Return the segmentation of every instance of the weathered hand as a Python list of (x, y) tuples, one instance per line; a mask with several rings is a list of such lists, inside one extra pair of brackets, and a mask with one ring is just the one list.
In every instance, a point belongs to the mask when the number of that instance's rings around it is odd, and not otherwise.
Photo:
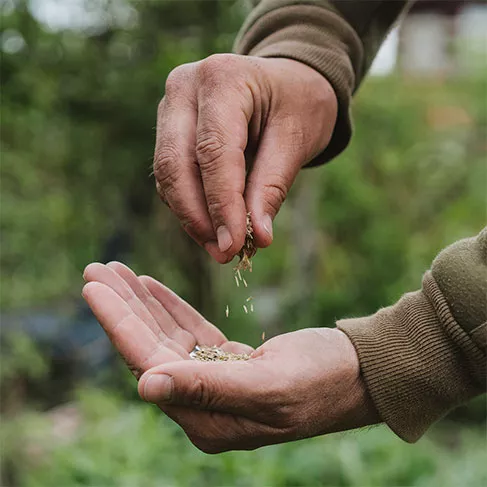
[[(148, 277), (138, 277), (119, 262), (106, 265), (92, 264), (85, 270), (85, 279), (89, 281), (83, 289), (83, 294), (115, 346), (138, 376), (144, 372), (139, 382), (139, 393), (143, 399), (153, 402), (182, 427), (191, 441), (204, 452), (216, 453), (233, 449), (246, 449), (368, 425), (379, 421), (361, 379), (357, 355), (348, 338), (337, 329), (318, 328), (302, 330), (273, 338), (254, 351), (246, 345), (230, 342), (190, 306), (161, 284)], [(251, 354), (251, 360), (230, 362), (200, 362), (187, 359), (195, 344), (219, 346), (228, 351)]]
[(159, 106), (154, 166), (157, 189), (162, 198), (176, 215), (187, 232), (220, 263), (228, 262), (240, 249), (244, 243), (246, 211), (251, 211), (256, 247), (266, 247), (272, 242), (272, 222), (301, 167), (322, 151), (327, 145), (334, 129), (337, 113), (336, 96), (329, 82), (315, 70), (299, 62), (287, 59), (271, 59), (225, 54), (212, 56), (202, 61), (181, 66), (172, 71), (167, 80), (165, 95)]
[(205, 362), (189, 361), (164, 364), (149, 370), (139, 380), (139, 393), (143, 399), (157, 404), (182, 426), (190, 440), (200, 449), (208, 453), (218, 453), (223, 451), (249, 449), (373, 424), (379, 421), (360, 377), (357, 356), (348, 338), (339, 330), (322, 328), (302, 330), (278, 336), (270, 340), (256, 350), (248, 361), (222, 362)]

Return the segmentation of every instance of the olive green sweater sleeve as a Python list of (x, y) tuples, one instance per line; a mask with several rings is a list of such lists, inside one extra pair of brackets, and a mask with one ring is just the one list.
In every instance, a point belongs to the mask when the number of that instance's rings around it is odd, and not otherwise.
[(350, 99), (360, 84), (384, 38), (394, 22), (410, 1), (402, 0), (261, 0), (250, 14), (243, 26), (236, 41), (234, 50), (238, 53), (263, 57), (284, 57), (302, 62), (312, 67), (326, 77), (334, 89), (338, 102), (338, 115), (332, 139), (324, 152), (311, 161), (310, 166), (328, 161), (340, 153), (349, 143), (351, 136)]
[(462, 240), (443, 250), (433, 262), (431, 270), (423, 276), (422, 290), (404, 295), (395, 305), (382, 309), (372, 316), (338, 321), (337, 326), (349, 336), (358, 353), (363, 376), (372, 399), (382, 419), (397, 434), (406, 441), (413, 442), (420, 438), (430, 425), (456, 406), (486, 391), (487, 303), (487, 227), (477, 237)]

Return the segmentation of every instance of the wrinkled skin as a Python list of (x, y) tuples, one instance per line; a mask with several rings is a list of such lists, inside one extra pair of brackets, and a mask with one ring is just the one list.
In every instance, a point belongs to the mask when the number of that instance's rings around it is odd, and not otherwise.
[[(114, 345), (139, 381), (139, 395), (147, 401), (157, 404), (162, 411), (181, 426), (195, 446), (208, 453), (247, 449), (373, 424), (379, 421), (361, 378), (356, 352), (346, 335), (336, 329), (320, 328), (306, 329), (274, 337), (255, 350), (245, 344), (228, 341), (224, 335), (177, 295), (157, 281), (147, 276), (137, 276), (123, 264), (113, 262), (106, 265), (95, 263), (86, 268), (84, 277), (87, 282), (83, 289), (83, 295)], [(231, 362), (200, 362), (190, 359), (189, 354), (196, 344), (218, 346), (227, 351), (252, 354), (250, 360)]]
[(267, 247), (272, 241), (272, 223), (300, 169), (326, 148), (333, 132), (337, 115), (337, 102), (335, 94), (329, 82), (315, 70), (299, 62), (282, 58), (270, 59), (221, 53), (198, 62), (180, 66), (171, 72), (167, 80), (165, 94), (158, 108), (156, 145), (154, 159), (154, 173), (159, 194), (180, 221), (184, 229), (220, 263), (227, 263), (240, 250), (244, 242), (246, 213), (251, 212), (256, 247)]

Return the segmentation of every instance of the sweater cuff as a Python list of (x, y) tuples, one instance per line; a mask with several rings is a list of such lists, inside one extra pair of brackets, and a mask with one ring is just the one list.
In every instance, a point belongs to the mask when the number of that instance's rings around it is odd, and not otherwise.
[(343, 151), (350, 141), (352, 130), (350, 111), (350, 100), (356, 85), (356, 73), (361, 69), (363, 48), (360, 40), (354, 30), (337, 13), (318, 6), (301, 4), (284, 6), (266, 13), (245, 27), (236, 42), (235, 51), (240, 54), (271, 58), (279, 57), (292, 59), (304, 63), (322, 74), (332, 85), (338, 101), (338, 114), (333, 134), (327, 148), (310, 162), (308, 166), (316, 165), (329, 161)]
[(454, 407), (485, 391), (485, 358), (483, 352), (454, 319), (442, 293), (429, 271), (424, 277), (422, 291), (406, 294), (395, 305), (381, 310), (374, 315), (363, 318), (341, 320), (336, 325), (350, 338), (358, 353), (361, 369), (370, 395), (382, 419), (399, 436), (407, 442), (416, 442), (432, 424)]

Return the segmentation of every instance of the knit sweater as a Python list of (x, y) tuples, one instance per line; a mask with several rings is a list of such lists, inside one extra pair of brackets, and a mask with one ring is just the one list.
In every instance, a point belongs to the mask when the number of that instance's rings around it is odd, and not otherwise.
[[(382, 420), (405, 441), (415, 442), (430, 425), (456, 406), (486, 391), (487, 305), (487, 227), (476, 237), (457, 242), (440, 253), (423, 279), (421, 290), (404, 295), (397, 303), (368, 317), (340, 320), (337, 327), (346, 333), (356, 348), (367, 389)], [(411, 2), (399, 0), (262, 0), (256, 4), (243, 26), (235, 45), (236, 53), (265, 57), (285, 57), (305, 63), (325, 76), (333, 87), (337, 97), (339, 109), (333, 136), (327, 148), (310, 165), (323, 163), (338, 155), (349, 143), (351, 136), (350, 99), (361, 83), (377, 51), (390, 28)]]

